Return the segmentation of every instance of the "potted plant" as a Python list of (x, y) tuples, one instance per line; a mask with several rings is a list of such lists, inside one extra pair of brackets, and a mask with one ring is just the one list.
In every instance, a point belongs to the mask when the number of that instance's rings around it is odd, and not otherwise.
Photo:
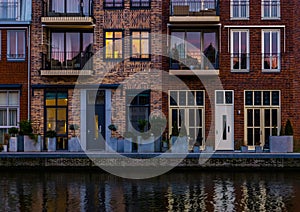
[(17, 152), (18, 150), (18, 141), (17, 137), (19, 130), (18, 128), (14, 127), (8, 129), (8, 133), (10, 134), (9, 145), (9, 151), (13, 152)]
[(113, 135), (117, 130), (117, 126), (113, 124), (110, 124), (108, 127), (108, 128), (111, 132), (111, 136), (109, 140), (105, 143), (107, 143), (106, 147), (106, 151), (111, 152), (117, 152), (118, 148), (118, 139)]
[(68, 150), (71, 152), (77, 152), (82, 151), (82, 150), (78, 136), (76, 134), (76, 130), (80, 129), (78, 128), (80, 127), (76, 124), (72, 124), (69, 126), (69, 130), (73, 131), (72, 132), (71, 138), (68, 142)]
[(179, 132), (177, 122), (175, 121), (172, 127), (171, 138), (170, 137), (170, 142), (169, 146), (172, 147), (175, 143), (179, 135)]
[(29, 120), (24, 120), (19, 123), (20, 128), (20, 132), (19, 132), (22, 137), (23, 135), (24, 141), (24, 151), (41, 151), (41, 141), (37, 139), (37, 137), (33, 134), (33, 130), (31, 121)]
[(4, 136), (3, 151), (6, 152), (8, 151), (8, 146), (9, 138), (10, 138), (9, 134), (5, 133)]
[(163, 132), (165, 131), (166, 125), (167, 120), (159, 116), (152, 116), (150, 120), (150, 124), (151, 128), (150, 129), (153, 134), (154, 134), (155, 140), (155, 152), (159, 152), (161, 151), (162, 143)]
[(56, 135), (57, 137), (56, 131), (52, 130), (48, 130), (45, 135), (47, 142), (47, 150), (48, 152), (55, 151), (56, 151)]
[(286, 123), (285, 128), (282, 125), (280, 132), (280, 136), (279, 136), (276, 134), (269, 137), (269, 142), (270, 152), (275, 153), (282, 153), (293, 152), (293, 128), (290, 120), (288, 119)]

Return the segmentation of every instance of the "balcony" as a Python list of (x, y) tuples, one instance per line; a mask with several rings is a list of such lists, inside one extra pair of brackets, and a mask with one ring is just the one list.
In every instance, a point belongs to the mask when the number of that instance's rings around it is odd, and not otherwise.
[(67, 25), (88, 26), (94, 24), (93, 11), (93, 0), (75, 0), (71, 1), (65, 0), (49, 0), (44, 3), (43, 10), (43, 16), (41, 20), (43, 24), (48, 26), (55, 25)]
[(169, 74), (174, 75), (219, 75), (219, 58), (218, 51), (216, 54), (210, 55), (202, 53), (196, 52), (191, 53), (191, 51), (189, 54), (182, 58), (177, 59), (179, 60), (173, 59), (177, 57), (171, 56), (170, 63), (170, 67)]
[(169, 21), (177, 23), (180, 22), (214, 22), (218, 23), (220, 21), (219, 12), (219, 0), (171, 0), (170, 5), (170, 16)]
[(88, 75), (92, 75), (93, 71), (92, 62), (93, 64), (91, 57), (92, 59), (93, 53), (91, 52), (53, 52), (49, 55), (45, 54), (42, 54), (42, 66), (41, 75), (44, 76), (64, 76), (62, 75), (69, 76)]

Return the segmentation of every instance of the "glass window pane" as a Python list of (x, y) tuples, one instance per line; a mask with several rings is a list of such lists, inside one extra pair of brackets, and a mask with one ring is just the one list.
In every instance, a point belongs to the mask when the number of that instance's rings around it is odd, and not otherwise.
[(67, 0), (67, 12), (70, 13), (80, 13), (80, 0)]
[(58, 108), (57, 111), (57, 117), (56, 128), (57, 134), (66, 134), (67, 132), (66, 120), (67, 114), (66, 108)]
[(184, 91), (180, 91), (179, 94), (179, 105), (186, 105), (186, 92)]
[(9, 126), (17, 126), (17, 110), (16, 108), (14, 109), (9, 109)]
[(0, 92), (0, 105), (7, 105), (8, 104), (7, 101), (7, 92)]
[(216, 100), (217, 104), (224, 104), (224, 92), (222, 91), (217, 91), (216, 94)]
[(224, 103), (228, 104), (232, 104), (233, 102), (233, 92), (231, 91), (226, 91), (225, 94), (225, 100), (226, 102)]
[(176, 102), (178, 102), (177, 97), (177, 92), (175, 91), (171, 91), (170, 94), (170, 104), (171, 106), (175, 106), (179, 103)]
[(20, 58), (24, 58), (25, 56), (25, 31), (20, 31), (18, 32), (17, 33), (17, 57)]
[(264, 110), (264, 114), (265, 118), (264, 116), (265, 122), (265, 127), (271, 127), (270, 124), (271, 124), (270, 117), (270, 109), (266, 109)]
[(197, 109), (196, 120), (196, 126), (202, 127), (203, 126), (202, 121), (202, 109)]
[(253, 92), (251, 91), (246, 91), (245, 96), (245, 105), (253, 105)]
[(254, 94), (254, 105), (261, 105), (262, 101), (261, 100), (261, 91), (255, 91)]
[(197, 106), (203, 106), (204, 104), (204, 95), (203, 91), (196, 91), (196, 102)]
[(194, 127), (195, 125), (195, 110), (193, 109), (189, 109), (189, 125), (190, 127)]
[(264, 91), (263, 94), (263, 105), (270, 105), (270, 91)]
[(46, 123), (47, 127), (46, 127), (47, 129), (45, 130), (56, 130), (56, 108), (47, 108), (46, 111)]
[(7, 126), (7, 109), (0, 109), (0, 126)]
[(18, 96), (19, 98), (18, 92), (9, 92), (9, 105), (18, 105)]
[(272, 109), (272, 126), (277, 126), (278, 128), (278, 110), (276, 109)]
[(52, 93), (48, 92), (46, 94), (46, 106), (55, 106), (56, 104), (56, 93)]
[(278, 106), (280, 102), (279, 99), (279, 91), (273, 91), (272, 94), (272, 105), (274, 105)]
[(57, 105), (60, 106), (66, 106), (68, 102), (68, 97), (67, 93), (57, 93)]
[(253, 146), (254, 145), (253, 140), (253, 128), (248, 128), (247, 131), (247, 144), (251, 146)]
[(255, 127), (259, 127), (260, 125), (260, 110), (259, 109), (255, 109), (254, 112), (254, 125)]
[(83, 45), (82, 50), (86, 52), (92, 52), (93, 42), (93, 33), (85, 33), (81, 34), (83, 35)]
[(190, 106), (194, 106), (195, 104), (195, 98), (194, 93), (196, 92), (190, 91), (187, 92), (188, 96), (188, 105)]
[(248, 127), (252, 127), (253, 125), (253, 110), (252, 109), (248, 109), (247, 112), (247, 125)]

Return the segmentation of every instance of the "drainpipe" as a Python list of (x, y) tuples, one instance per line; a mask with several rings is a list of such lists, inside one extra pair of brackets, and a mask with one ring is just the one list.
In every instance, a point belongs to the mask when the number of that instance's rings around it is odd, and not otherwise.
[(29, 24), (28, 29), (28, 45), (27, 43), (28, 49), (28, 107), (27, 105), (28, 113), (28, 120), (30, 120), (30, 107), (31, 103), (30, 99), (31, 101), (30, 89), (31, 81), (30, 83), (31, 78), (30, 76), (31, 72), (30, 67), (31, 69), (31, 44), (30, 46), (31, 38), (31, 27)]

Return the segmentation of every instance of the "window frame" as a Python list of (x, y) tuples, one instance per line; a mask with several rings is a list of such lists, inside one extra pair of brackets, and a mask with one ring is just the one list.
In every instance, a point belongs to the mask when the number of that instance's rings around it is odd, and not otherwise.
[[(7, 30), (7, 61), (25, 61), (26, 59), (26, 30)], [(24, 42), (23, 47), (24, 51), (23, 54), (24, 52), (24, 57), (19, 57), (13, 58), (8, 55), (12, 55), (10, 53), (10, 44), (11, 46), (10, 41), (11, 41), (10, 34), (11, 32), (22, 33), (20, 32), (24, 33)], [(16, 38), (15, 42), (16, 46), (16, 50), (17, 54), (15, 55), (19, 55), (18, 48), (18, 37), (16, 33)]]
[[(261, 48), (262, 54), (262, 72), (280, 72), (281, 70), (281, 30), (279, 29), (263, 29), (261, 30), (262, 36), (262, 50)], [(265, 44), (264, 40), (265, 36), (265, 33), (269, 33), (270, 35), (269, 46), (270, 44), (270, 51), (269, 55), (276, 54), (277, 54), (277, 58), (278, 58), (277, 62), (278, 64), (278, 68), (276, 69), (274, 69), (270, 67), (270, 69), (265, 69), (264, 64), (265, 60), (264, 59), (266, 53), (264, 52)], [(272, 45), (273, 41), (272, 34), (273, 33), (276, 32), (277, 34), (277, 49), (278, 49), (276, 53), (273, 53), (272, 50)]]
[[(132, 1), (134, 0), (130, 0), (130, 8), (133, 9), (151, 9), (151, 0), (146, 0), (148, 1), (142, 0), (135, 0), (135, 2)], [(148, 4), (148, 6), (142, 6), (142, 3), (144, 3), (147, 2)], [(133, 3), (138, 4), (140, 5), (138, 6), (133, 6)]]
[[(105, 50), (103, 52), (103, 59), (106, 60), (114, 60), (112, 61), (120, 60), (124, 59), (124, 30), (122, 29), (104, 29), (103, 36), (104, 40), (103, 38), (103, 45), (105, 48)], [(106, 40), (107, 40), (106, 36), (106, 32), (113, 32), (113, 38), (109, 38), (109, 40), (112, 40), (113, 50), (115, 49), (115, 41), (121, 40), (122, 44), (122, 48), (121, 46), (122, 52), (122, 56), (118, 58), (115, 58), (113, 53), (113, 58), (107, 58), (106, 51)], [(122, 33), (122, 37), (121, 39), (117, 38), (115, 38), (115, 32), (120, 32)]]
[[(231, 36), (230, 41), (231, 41), (230, 48), (231, 57), (230, 58), (230, 66), (231, 72), (249, 72), (250, 70), (250, 34), (250, 30), (248, 29), (231, 29), (230, 34), (231, 32)], [(239, 61), (241, 61), (242, 62), (241, 54), (242, 56), (242, 47), (241, 43), (242, 43), (241, 37), (241, 33), (245, 32), (247, 33), (246, 48), (247, 46), (246, 53), (246, 69), (244, 69), (240, 68), (241, 64), (240, 65), (239, 63), (239, 69), (234, 69), (233, 59), (234, 59), (233, 55), (237, 53), (235, 53), (233, 52), (234, 46), (234, 36), (233, 36), (237, 31), (239, 34), (239, 52), (236, 54), (239, 54)]]
[[(280, 0), (262, 0), (261, 3), (261, 19), (264, 20), (280, 20), (281, 18), (281, 4)], [(277, 10), (276, 9), (277, 14), (276, 18), (275, 15), (273, 18), (272, 13), (272, 2), (276, 2), (276, 6)], [(265, 16), (264, 9), (265, 9), (264, 7), (266, 6), (265, 2), (269, 2), (269, 4), (268, 4), (270, 8), (269, 9), (269, 16)]]
[[(124, 0), (121, 0), (120, 4), (121, 2), (121, 5), (120, 6), (116, 6), (116, 3), (119, 3), (115, 1), (118, 1), (116, 0), (110, 0), (113, 2), (107, 2), (107, 0), (104, 0), (103, 3), (103, 9), (113, 9), (117, 10), (120, 9), (124, 9)], [(107, 3), (113, 4), (113, 6), (107, 6)]]
[[(234, 12), (233, 13), (234, 0), (230, 0), (230, 19), (233, 20), (249, 20), (250, 16), (250, 0), (236, 0), (238, 1), (239, 15), (240, 16), (235, 17), (233, 16)], [(246, 10), (246, 15), (245, 17), (241, 17), (241, 9), (244, 4), (245, 4)]]
[[(1, 110), (2, 109), (6, 109), (7, 112), (6, 117), (7, 125), (3, 126), (0, 125), (0, 129), (7, 129), (7, 130), (12, 127), (18, 127), (18, 124), (20, 120), (20, 91), (18, 90), (0, 90), (0, 93), (6, 93), (6, 105), (0, 105)], [(9, 125), (9, 120), (10, 122), (9, 115), (9, 110), (11, 109), (17, 109), (16, 125)], [(9, 93), (17, 93), (18, 95), (18, 101), (16, 105), (9, 105)]]
[[(131, 29), (130, 32), (130, 61), (151, 61), (151, 36), (150, 38), (151, 33), (150, 29)], [(140, 44), (139, 48), (140, 52), (139, 57), (133, 57), (133, 32), (139, 32), (139, 41), (146, 40), (146, 38), (142, 38), (141, 33), (143, 32), (147, 32), (148, 34), (147, 41), (148, 39), (148, 57), (146, 58), (142, 58), (141, 49), (141, 41)]]

